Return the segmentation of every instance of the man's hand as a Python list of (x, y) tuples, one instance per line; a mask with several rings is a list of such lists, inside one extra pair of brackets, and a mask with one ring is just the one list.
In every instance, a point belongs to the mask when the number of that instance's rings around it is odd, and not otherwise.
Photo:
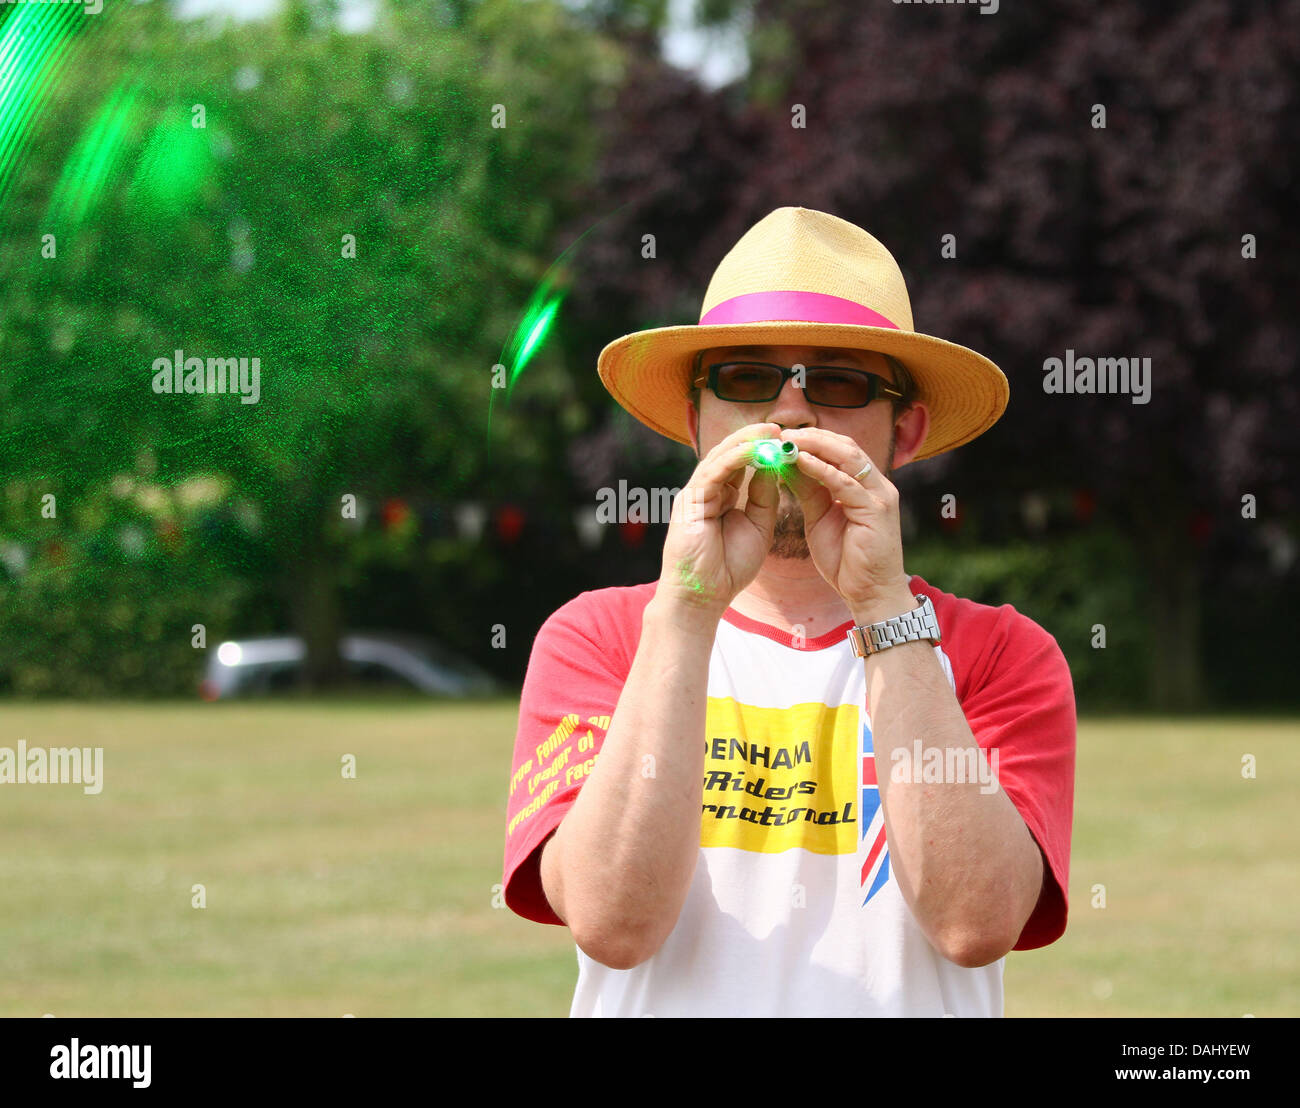
[[(854, 439), (820, 428), (788, 429), (780, 436), (798, 444), (797, 472), (788, 472), (786, 482), (800, 502), (805, 520), (805, 535), (814, 565), (825, 580), (837, 591), (860, 623), (899, 615), (914, 603), (903, 567), (898, 490)], [(854, 476), (871, 461), (871, 471), (856, 480)]]
[(699, 463), (692, 476), (675, 501), (664, 547), (662, 571), (656, 597), (717, 617), (756, 576), (771, 546), (779, 497), (777, 478), (771, 471), (758, 470), (749, 482), (745, 509), (736, 508), (751, 455), (752, 441), (779, 436), (780, 427), (772, 422), (744, 427), (722, 440)]

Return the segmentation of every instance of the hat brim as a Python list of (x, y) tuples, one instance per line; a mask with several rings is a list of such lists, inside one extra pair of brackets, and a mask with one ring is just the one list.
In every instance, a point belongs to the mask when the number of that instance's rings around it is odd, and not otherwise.
[(905, 365), (915, 384), (915, 399), (925, 404), (932, 418), (923, 444), (913, 460), (922, 460), (961, 446), (989, 429), (1004, 412), (1010, 396), (1007, 378), (993, 362), (968, 348), (931, 336), (889, 328), (810, 322), (762, 322), (741, 324), (669, 326), (632, 333), (611, 342), (600, 353), (597, 369), (600, 379), (619, 404), (642, 423), (673, 440), (692, 446), (686, 417), (694, 357), (700, 350), (730, 345), (818, 345), (865, 349), (894, 356)]

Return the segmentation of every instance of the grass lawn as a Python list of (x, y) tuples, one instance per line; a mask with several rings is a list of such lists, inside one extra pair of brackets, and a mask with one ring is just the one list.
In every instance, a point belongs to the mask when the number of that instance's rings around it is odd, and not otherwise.
[[(566, 930), (530, 924), (492, 905), (501, 867), (505, 796), (516, 711), (515, 703), (448, 705), (401, 699), (390, 703), (2, 705), (0, 746), (103, 746), (105, 785), (96, 797), (73, 785), (0, 786), (0, 1015), (113, 1016), (287, 1016), (566, 1015), (577, 968)], [(1294, 809), (1300, 770), (1300, 722), (1205, 718), (1194, 721), (1105, 720), (1081, 724), (1068, 932), (1052, 948), (1010, 955), (1006, 970), (1007, 1015), (1300, 1015), (1299, 880), (1300, 822)], [(1247, 752), (1257, 759), (1257, 778), (1242, 779), (1240, 761)], [(356, 780), (340, 775), (345, 754), (356, 756)], [(1091, 907), (1095, 885), (1105, 885), (1105, 908)], [(206, 908), (193, 908), (194, 885), (203, 885)]]

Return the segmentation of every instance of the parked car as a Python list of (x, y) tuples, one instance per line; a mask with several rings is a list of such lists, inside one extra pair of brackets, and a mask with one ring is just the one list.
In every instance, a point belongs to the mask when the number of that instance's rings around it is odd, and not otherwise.
[[(349, 686), (365, 689), (410, 688), (430, 695), (456, 698), (485, 695), (502, 691), (501, 683), (476, 665), (431, 641), (417, 636), (380, 633), (356, 633), (341, 638), (339, 648)], [(273, 693), (298, 687), (306, 654), (305, 642), (298, 636), (264, 636), (222, 642), (209, 656), (206, 672), (200, 686), (200, 695), (207, 700)]]

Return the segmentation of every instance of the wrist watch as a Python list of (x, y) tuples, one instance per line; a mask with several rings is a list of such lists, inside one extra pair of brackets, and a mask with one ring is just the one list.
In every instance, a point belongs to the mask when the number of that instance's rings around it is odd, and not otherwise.
[(940, 632), (932, 603), (929, 596), (919, 596), (917, 606), (904, 614), (882, 621), (852, 628), (846, 633), (856, 657), (864, 658), (903, 643), (927, 639), (936, 645), (941, 642)]

